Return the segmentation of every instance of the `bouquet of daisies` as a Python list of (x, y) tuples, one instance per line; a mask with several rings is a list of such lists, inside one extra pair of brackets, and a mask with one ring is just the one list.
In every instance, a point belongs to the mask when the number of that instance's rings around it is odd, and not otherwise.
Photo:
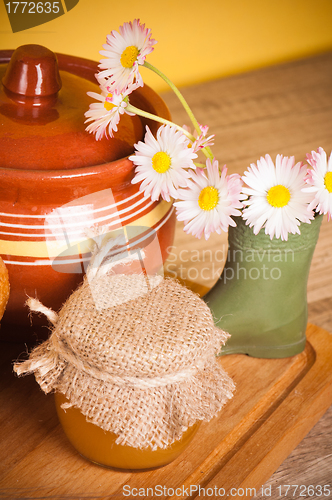
[[(316, 213), (332, 215), (332, 153), (329, 159), (322, 148), (307, 155), (307, 161), (312, 168), (301, 162), (296, 163), (294, 158), (277, 155), (275, 164), (268, 154), (250, 166), (242, 177), (237, 174), (228, 175), (226, 165), (220, 167), (211, 150), (215, 135), (208, 135), (208, 127), (199, 124), (185, 99), (175, 85), (160, 71), (145, 59), (153, 50), (157, 40), (151, 39), (151, 31), (137, 20), (122, 25), (118, 32), (114, 30), (109, 34), (100, 54), (104, 56), (99, 65), (101, 71), (96, 75), (100, 88), (100, 94), (93, 92), (87, 93), (96, 100), (85, 114), (88, 132), (94, 133), (97, 140), (105, 136), (113, 137), (122, 114), (137, 115), (156, 120), (161, 123), (155, 138), (147, 126), (144, 140), (135, 144), (135, 154), (129, 157), (136, 167), (132, 183), (140, 183), (140, 190), (154, 201), (161, 197), (166, 200), (174, 199), (178, 220), (184, 221), (184, 231), (200, 238), (203, 234), (207, 240), (213, 232), (227, 231), (229, 226), (236, 226), (233, 216), (242, 216), (256, 235), (263, 227), (268, 235), (287, 241), (289, 233), (300, 233), (300, 223), (310, 223)], [(179, 125), (139, 109), (130, 103), (130, 94), (143, 84), (140, 66), (150, 69), (163, 78), (179, 98), (195, 130), (193, 135), (188, 127)], [(205, 164), (197, 161), (199, 151), (205, 155)]]

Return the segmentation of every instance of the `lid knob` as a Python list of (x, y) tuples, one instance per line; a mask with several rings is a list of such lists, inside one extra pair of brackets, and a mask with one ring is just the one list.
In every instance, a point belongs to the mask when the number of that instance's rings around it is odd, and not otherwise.
[(31, 44), (18, 47), (13, 54), (6, 71), (3, 81), (5, 88), (13, 93), (31, 97), (38, 96), (49, 96), (57, 93), (60, 89), (62, 85), (57, 63), (57, 59), (54, 53), (41, 45)]

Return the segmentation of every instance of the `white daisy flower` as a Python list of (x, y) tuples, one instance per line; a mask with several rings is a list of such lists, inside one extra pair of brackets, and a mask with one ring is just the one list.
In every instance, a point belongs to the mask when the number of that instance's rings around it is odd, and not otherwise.
[(141, 182), (140, 191), (144, 192), (145, 196), (150, 196), (153, 201), (158, 200), (160, 194), (164, 200), (170, 201), (170, 197), (177, 197), (177, 188), (186, 186), (189, 175), (187, 169), (195, 168), (193, 161), (197, 156), (188, 146), (189, 141), (186, 136), (175, 128), (169, 125), (163, 125), (158, 129), (156, 139), (148, 127), (144, 140), (135, 145), (136, 150), (135, 155), (128, 157), (136, 166), (136, 175), (132, 181), (135, 184)]
[(302, 190), (306, 192), (315, 193), (314, 198), (308, 207), (311, 209), (316, 209), (321, 214), (327, 214), (329, 221), (332, 217), (332, 152), (327, 160), (327, 155), (323, 148), (318, 148), (317, 152), (313, 151), (309, 154), (307, 154), (307, 161), (313, 168), (313, 170), (308, 170), (306, 181), (310, 186)]
[(122, 93), (130, 83), (137, 82), (139, 86), (143, 86), (143, 81), (138, 69), (138, 65), (143, 65), (147, 55), (153, 51), (153, 45), (158, 42), (151, 38), (151, 29), (145, 29), (145, 25), (140, 23), (139, 19), (135, 19), (133, 22), (125, 23), (119, 29), (120, 33), (114, 30), (107, 37), (107, 43), (103, 45), (104, 50), (99, 52), (106, 58), (100, 60), (99, 68), (104, 70), (100, 72), (100, 76), (109, 79), (109, 84), (112, 90), (116, 89)]
[(117, 126), (120, 120), (121, 115), (125, 112), (132, 117), (134, 114), (125, 110), (129, 102), (128, 96), (139, 86), (136, 84), (129, 85), (125, 92), (120, 93), (115, 89), (111, 94), (109, 86), (107, 88), (104, 84), (100, 84), (101, 94), (98, 94), (94, 92), (87, 92), (88, 95), (101, 102), (90, 104), (89, 109), (85, 114), (86, 119), (85, 123), (93, 122), (85, 129), (90, 133), (94, 133), (96, 136), (96, 140), (101, 139), (104, 135), (107, 136), (107, 131), (110, 138), (114, 136), (113, 132), (117, 132)]
[(305, 186), (305, 177), (308, 169), (300, 162), (296, 164), (294, 157), (285, 157), (277, 154), (275, 166), (270, 156), (266, 155), (257, 161), (257, 166), (252, 163), (242, 178), (248, 187), (244, 187), (242, 191), (250, 197), (244, 202), (247, 207), (243, 211), (243, 217), (247, 225), (254, 228), (254, 234), (258, 234), (262, 227), (265, 227), (265, 233), (269, 235), (271, 239), (275, 237), (287, 241), (289, 233), (300, 233), (299, 226), (301, 222), (309, 223), (313, 218), (313, 211), (307, 209), (311, 199), (309, 194), (302, 191)]
[(184, 231), (190, 233), (199, 238), (204, 234), (206, 240), (212, 232), (216, 232), (220, 234), (221, 230), (227, 231), (229, 225), (237, 226), (231, 216), (238, 216), (242, 213), (238, 210), (244, 207), (240, 200), (246, 198), (241, 194), (242, 182), (238, 174), (227, 176), (227, 169), (225, 165), (220, 173), (218, 161), (207, 159), (206, 162), (207, 169), (196, 168), (196, 172), (191, 172), (191, 179), (189, 180), (187, 189), (178, 189), (178, 198), (182, 201), (178, 201), (174, 204), (176, 207), (178, 220), (185, 222)]

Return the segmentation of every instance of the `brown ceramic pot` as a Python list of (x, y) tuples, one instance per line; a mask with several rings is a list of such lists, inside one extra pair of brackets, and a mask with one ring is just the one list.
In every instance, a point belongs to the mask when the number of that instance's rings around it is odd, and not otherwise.
[[(127, 243), (122, 247), (130, 251), (144, 247), (144, 252), (140, 257), (139, 265), (148, 272), (157, 270), (167, 255), (167, 249), (173, 242), (175, 219), (171, 204), (164, 201), (152, 202), (140, 193), (137, 185), (130, 184), (135, 170), (128, 157), (134, 150), (133, 144), (143, 138), (146, 124), (155, 132), (158, 127), (157, 123), (125, 115), (121, 119), (118, 131), (113, 139), (104, 138), (99, 141), (85, 131), (84, 114), (93, 100), (86, 95), (87, 90), (99, 92), (95, 77), (98, 63), (77, 57), (59, 54), (55, 57), (53, 53), (40, 46), (22, 46), (15, 51), (0, 51), (0, 131), (0, 254), (8, 269), (11, 291), (0, 332), (0, 339), (30, 341), (37, 321), (33, 319), (34, 329), (30, 330), (29, 312), (25, 304), (28, 296), (36, 297), (46, 306), (57, 310), (82, 280), (92, 246), (88, 231), (102, 227), (107, 236), (122, 235)], [(145, 85), (133, 93), (130, 101), (136, 106), (168, 119), (169, 111), (160, 97)], [(41, 326), (45, 320), (39, 318)]]

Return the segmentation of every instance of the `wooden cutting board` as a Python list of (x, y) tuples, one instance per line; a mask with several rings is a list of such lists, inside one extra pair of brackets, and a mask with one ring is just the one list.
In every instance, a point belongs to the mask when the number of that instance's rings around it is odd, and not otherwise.
[[(83, 458), (71, 447), (58, 423), (52, 395), (44, 396), (32, 376), (19, 379), (12, 373), (11, 362), (20, 352), (17, 347), (2, 344), (0, 363), (0, 425), (1, 440), (0, 459), (0, 498), (13, 500), (26, 498), (79, 499), (142, 498), (181, 499), (198, 497), (200, 486), (210, 498), (222, 498), (221, 493), (232, 493), (232, 498), (248, 498), (259, 489), (320, 418), (332, 402), (332, 335), (316, 326), (308, 325), (307, 335), (308, 341), (304, 352), (292, 358), (270, 360), (251, 358), (244, 355), (231, 355), (218, 359), (238, 386), (235, 395), (218, 416), (209, 422), (202, 425), (188, 449), (173, 463), (163, 468), (141, 472), (122, 471), (106, 469), (90, 463)], [(238, 496), (234, 495), (236, 488), (240, 488)]]

